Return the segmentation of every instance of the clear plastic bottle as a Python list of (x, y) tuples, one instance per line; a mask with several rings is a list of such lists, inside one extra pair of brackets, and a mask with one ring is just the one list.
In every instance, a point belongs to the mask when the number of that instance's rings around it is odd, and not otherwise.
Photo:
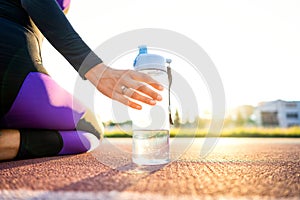
[(142, 110), (133, 111), (131, 116), (133, 124), (133, 162), (139, 165), (156, 165), (168, 163), (170, 158), (169, 151), (169, 131), (170, 127), (169, 120), (169, 104), (168, 91), (169, 83), (168, 79), (167, 68), (165, 65), (166, 60), (162, 56), (154, 54), (148, 54), (146, 46), (139, 46), (139, 54), (136, 58), (134, 64), (134, 69), (140, 72), (147, 74), (164, 86), (164, 91), (157, 91), (161, 95), (163, 99), (162, 101), (158, 101), (156, 105), (152, 106), (144, 104)]

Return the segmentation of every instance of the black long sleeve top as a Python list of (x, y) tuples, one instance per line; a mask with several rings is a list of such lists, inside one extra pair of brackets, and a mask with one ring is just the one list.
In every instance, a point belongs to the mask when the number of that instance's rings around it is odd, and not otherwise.
[(58, 4), (55, 0), (0, 0), (0, 118), (9, 110), (21, 87), (27, 75), (31, 72), (35, 72), (48, 73), (43, 65), (41, 55), (41, 44), (43, 36), (53, 45), (78, 72), (84, 80), (86, 72), (96, 65), (103, 62), (88, 46), (80, 37), (71, 25)]
[[(12, 21), (30, 30), (40, 39), (41, 38), (40, 31), (47, 39), (66, 59), (79, 73), (82, 78), (84, 78), (85, 73), (94, 66), (102, 62), (102, 60), (90, 49), (73, 28), (55, 0), (0, 0), (0, 17), (2, 17)], [(81, 65), (85, 59), (84, 66)]]

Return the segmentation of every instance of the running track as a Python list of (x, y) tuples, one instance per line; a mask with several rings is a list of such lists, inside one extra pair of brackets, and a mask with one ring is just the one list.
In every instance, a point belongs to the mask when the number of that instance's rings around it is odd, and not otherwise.
[(199, 155), (206, 139), (196, 139), (188, 149), (178, 160), (177, 158), (185, 148), (181, 148), (179, 144), (187, 144), (188, 139), (176, 139), (171, 145), (172, 154), (176, 155), (170, 164), (163, 166), (139, 167), (131, 163), (130, 155), (131, 145), (131, 139), (106, 139), (97, 149), (92, 152), (78, 155), (58, 157), (53, 157), (7, 162), (0, 163), (0, 199), (131, 199), (149, 199), (153, 200), (164, 199), (172, 199), (176, 200), (187, 199), (300, 199), (300, 139), (292, 138), (288, 139), (280, 138), (273, 139), (253, 138), (223, 138), (218, 140), (217, 144), (207, 157), (200, 157)]

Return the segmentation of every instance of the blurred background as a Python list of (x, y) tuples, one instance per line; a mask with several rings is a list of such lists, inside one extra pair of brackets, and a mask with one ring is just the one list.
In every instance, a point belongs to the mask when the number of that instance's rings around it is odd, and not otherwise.
[[(157, 28), (168, 29), (184, 35), (199, 44), (213, 61), (222, 79), (226, 97), (226, 116), (224, 127), (269, 127), (286, 128), (300, 125), (300, 95), (298, 87), (300, 81), (299, 77), (300, 67), (300, 1), (294, 0), (212, 0), (208, 1), (200, 0), (166, 0), (162, 1), (156, 0), (149, 1), (141, 0), (106, 1), (94, 0), (72, 0), (71, 6), (67, 16), (74, 28), (93, 50), (105, 41), (121, 33), (142, 28)], [(199, 105), (199, 116), (192, 115), (190, 111), (180, 111), (180, 105), (175, 105), (173, 116), (178, 126), (193, 127), (197, 126), (205, 129), (209, 125), (211, 109), (210, 98), (203, 80), (199, 79), (192, 83)], [(44, 44), (43, 59), (46, 67), (55, 80), (70, 92), (74, 92), (74, 84), (78, 77), (76, 72), (64, 58), (46, 41)], [(95, 94), (95, 112), (97, 112), (108, 127), (117, 124), (131, 123), (125, 120), (116, 122), (111, 114), (111, 100), (100, 94)], [(132, 69), (132, 59), (121, 59), (110, 65), (117, 68), (124, 69)], [(179, 60), (172, 63), (172, 67), (180, 71), (184, 64)], [(186, 72), (183, 77), (191, 76), (191, 72)]]

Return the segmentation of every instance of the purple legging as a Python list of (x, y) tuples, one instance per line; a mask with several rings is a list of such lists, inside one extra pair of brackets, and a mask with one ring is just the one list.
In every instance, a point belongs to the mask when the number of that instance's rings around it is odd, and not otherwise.
[(56, 0), (62, 10), (65, 10), (68, 6), (69, 8), (70, 2), (70, 0)]
[[(66, 90), (61, 87), (48, 75), (37, 72), (30, 72), (27, 76), (10, 110), (1, 121), (2, 124), (5, 124), (6, 128), (33, 130), (53, 130), (59, 133), (64, 144), (58, 154), (73, 154), (85, 152), (94, 149), (99, 143), (99, 134), (101, 134), (102, 128), (97, 124), (88, 122), (87, 124), (89, 125), (93, 124), (92, 129), (95, 130), (92, 134), (90, 130), (84, 130), (84, 128), (78, 128), (79, 121), (83, 119), (86, 114), (86, 109), (69, 94)], [(40, 135), (44, 132), (40, 131)]]

